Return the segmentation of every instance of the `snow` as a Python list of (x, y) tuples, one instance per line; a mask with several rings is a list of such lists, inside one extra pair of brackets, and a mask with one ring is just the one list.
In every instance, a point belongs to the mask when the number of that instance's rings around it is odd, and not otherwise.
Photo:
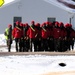
[[(14, 55), (4, 56), (0, 56), (0, 74), (3, 75), (39, 75), (50, 72), (60, 72), (71, 71), (75, 71), (75, 56), (69, 55), (71, 56), (66, 55), (62, 55), (58, 56), (59, 55), (55, 56), (41, 55), (34, 54), (36, 55)], [(4, 34), (0, 34), (0, 43), (1, 41), (0, 46), (2, 45), (6, 45), (6, 40), (5, 42)], [(7, 47), (3, 47), (1, 48), (0, 49), (0, 53), (2, 51), (3, 52), (7, 52), (7, 50), (8, 52)], [(64, 67), (59, 66), (59, 63), (64, 63), (67, 65)], [(15, 52), (15, 48), (13, 46), (14, 46), (14, 42), (13, 41), (12, 47), (12, 52)]]
[[(0, 74), (3, 75), (39, 75), (50, 72), (58, 72), (67, 71), (71, 71), (75, 70), (75, 58), (74, 60), (75, 56), (52, 56), (38, 55), (30, 55), (24, 56), (26, 55), (22, 56), (16, 56), (12, 55), (14, 56), (0, 56)], [(68, 64), (64, 67), (59, 66), (58, 64), (62, 62)]]
[(3, 0), (5, 1), (4, 5), (5, 5), (11, 2), (16, 1), (14, 0)]

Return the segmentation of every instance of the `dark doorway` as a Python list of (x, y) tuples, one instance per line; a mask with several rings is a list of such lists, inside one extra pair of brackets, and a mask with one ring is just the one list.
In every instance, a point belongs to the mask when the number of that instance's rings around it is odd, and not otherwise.
[(56, 20), (56, 18), (48, 17), (47, 20), (49, 22), (55, 22)]
[(13, 27), (15, 27), (16, 23), (15, 25), (16, 21), (22, 22), (22, 17), (14, 17), (13, 20)]

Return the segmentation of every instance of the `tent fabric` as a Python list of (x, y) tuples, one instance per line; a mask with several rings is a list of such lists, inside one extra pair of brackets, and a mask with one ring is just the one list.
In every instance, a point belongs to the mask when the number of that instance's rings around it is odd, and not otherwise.
[(43, 0), (45, 1), (56, 6), (65, 10), (72, 13), (75, 13), (75, 0)]

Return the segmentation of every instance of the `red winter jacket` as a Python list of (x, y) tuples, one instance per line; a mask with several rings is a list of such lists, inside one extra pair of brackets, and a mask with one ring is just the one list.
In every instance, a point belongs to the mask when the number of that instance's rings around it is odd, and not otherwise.
[(27, 32), (27, 36), (32, 39), (36, 38), (37, 34), (37, 29), (35, 28), (30, 27)]
[(60, 35), (60, 29), (58, 28), (53, 28), (53, 35), (54, 39), (59, 39)]
[(60, 36), (61, 38), (65, 38), (67, 34), (66, 30), (64, 29), (60, 29)]
[(49, 37), (49, 33), (48, 29), (46, 29), (42, 28), (41, 33), (41, 35), (43, 39), (47, 39)]
[(16, 27), (15, 27), (12, 32), (12, 36), (15, 38), (21, 38), (23, 34), (22, 30), (20, 28)]
[(41, 29), (37, 29), (37, 38), (41, 38)]

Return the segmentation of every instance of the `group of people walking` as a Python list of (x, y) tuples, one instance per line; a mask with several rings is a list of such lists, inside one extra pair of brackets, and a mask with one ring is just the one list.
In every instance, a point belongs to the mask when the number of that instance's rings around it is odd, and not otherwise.
[(30, 51), (31, 52), (33, 51), (32, 48), (34, 49), (34, 52), (45, 51), (50, 51), (63, 52), (69, 50), (74, 49), (74, 44), (75, 34), (75, 30), (73, 29), (71, 24), (67, 23), (65, 24), (62, 22), (54, 21), (56, 22), (45, 22), (41, 24), (39, 23), (35, 23), (35, 21), (31, 21), (31, 24), (30, 25), (27, 23), (24, 24), (18, 21), (15, 23), (15, 27), (13, 28), (12, 29), (12, 25), (8, 25), (8, 28), (6, 28), (4, 33), (5, 35), (6, 40), (7, 42), (8, 50), (10, 53), (12, 42), (14, 39), (15, 41), (15, 46), (16, 52), (26, 52)]

